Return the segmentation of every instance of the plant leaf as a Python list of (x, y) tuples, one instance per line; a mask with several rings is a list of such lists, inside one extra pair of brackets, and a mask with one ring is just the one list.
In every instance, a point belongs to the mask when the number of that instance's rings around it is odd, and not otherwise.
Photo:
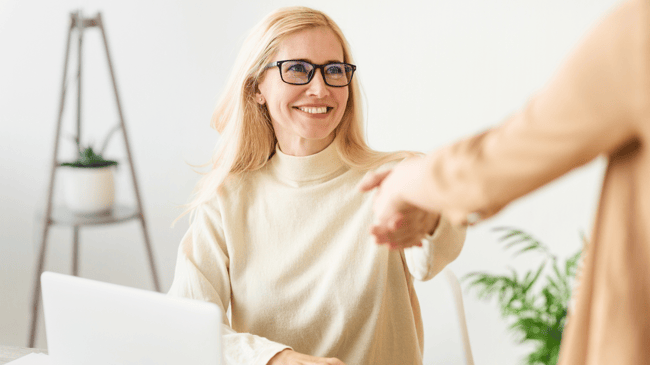
[(546, 261), (544, 261), (540, 266), (536, 272), (533, 278), (529, 281), (524, 284), (526, 286), (525, 287), (524, 291), (527, 292), (538, 279), (539, 277), (546, 265)]

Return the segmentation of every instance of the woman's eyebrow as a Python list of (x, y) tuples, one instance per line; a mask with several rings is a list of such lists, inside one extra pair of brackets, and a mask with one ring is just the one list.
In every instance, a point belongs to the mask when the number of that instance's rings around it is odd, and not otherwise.
[[(298, 58), (293, 60), (308, 62), (314, 64), (315, 64), (312, 60), (304, 58)], [(328, 60), (324, 63), (322, 64), (338, 63), (342, 63), (345, 61), (333, 60)]]

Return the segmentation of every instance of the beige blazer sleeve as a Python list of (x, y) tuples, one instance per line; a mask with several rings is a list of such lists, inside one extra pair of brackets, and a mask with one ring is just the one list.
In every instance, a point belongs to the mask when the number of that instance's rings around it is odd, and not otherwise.
[(639, 115), (648, 107), (648, 19), (648, 2), (635, 1), (624, 4), (602, 21), (579, 45), (547, 85), (520, 111), (511, 116), (501, 125), (427, 155), (425, 174), (414, 189), (409, 190), (409, 199), (423, 201), (423, 205), (440, 211), (455, 223), (465, 223), (469, 213), (478, 213), (482, 219), (493, 215), (511, 201), (588, 162), (601, 153), (610, 153), (633, 141), (637, 133)]

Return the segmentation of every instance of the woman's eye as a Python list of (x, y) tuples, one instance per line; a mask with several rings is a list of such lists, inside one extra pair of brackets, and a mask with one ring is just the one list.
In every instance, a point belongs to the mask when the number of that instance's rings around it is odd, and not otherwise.
[(331, 75), (340, 75), (344, 73), (345, 73), (344, 70), (343, 66), (337, 65), (333, 66), (329, 66), (327, 69), (327, 73)]
[(303, 73), (307, 73), (307, 69), (306, 69), (305, 65), (297, 63), (297, 64), (290, 65), (288, 68), (288, 71), (292, 72)]

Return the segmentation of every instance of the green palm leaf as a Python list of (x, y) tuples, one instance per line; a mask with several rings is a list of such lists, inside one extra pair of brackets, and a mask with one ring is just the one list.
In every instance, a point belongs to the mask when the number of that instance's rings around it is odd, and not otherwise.
[[(557, 363), (559, 354), (562, 333), (566, 319), (568, 304), (571, 297), (573, 283), (577, 274), (582, 251), (580, 250), (561, 263), (548, 247), (524, 231), (509, 227), (498, 227), (493, 230), (501, 233), (498, 240), (502, 243), (505, 250), (515, 249), (514, 257), (527, 253), (537, 252), (543, 256), (543, 260), (535, 270), (528, 271), (521, 276), (513, 268), (509, 268), (509, 275), (495, 275), (483, 272), (471, 272), (462, 278), (468, 290), (475, 289), (480, 299), (490, 299), (496, 296), (501, 315), (510, 322), (510, 328), (520, 343), (534, 343), (534, 350), (523, 360), (530, 365), (548, 365)], [(581, 235), (582, 241), (586, 242), (585, 235)], [(549, 259), (551, 262), (550, 269), (547, 269)]]

